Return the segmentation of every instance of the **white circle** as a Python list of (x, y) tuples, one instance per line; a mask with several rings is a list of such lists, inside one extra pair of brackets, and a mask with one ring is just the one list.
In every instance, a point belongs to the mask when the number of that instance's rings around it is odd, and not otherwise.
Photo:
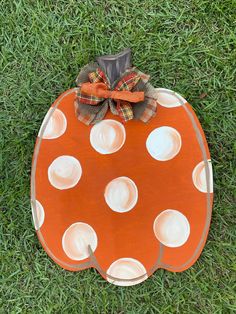
[(178, 131), (175, 129), (171, 127), (167, 126), (163, 126), (153, 130), (149, 135), (146, 142), (146, 147), (150, 155), (155, 159), (159, 161), (166, 161), (171, 159), (175, 157), (179, 152), (182, 144), (181, 137)]
[(65, 253), (70, 259), (79, 261), (87, 258), (90, 256), (89, 249), (89, 245), (94, 253), (97, 247), (97, 242), (98, 242), (96, 233), (93, 228), (89, 225), (85, 223), (81, 222), (79, 222), (72, 224), (64, 233), (62, 239), (62, 246)]
[(62, 155), (64, 156), (57, 157), (51, 164), (48, 169), (48, 178), (51, 184), (56, 188), (60, 190), (68, 189), (74, 187), (79, 181), (81, 177), (82, 173), (82, 169), (79, 161), (75, 158), (71, 156), (70, 156)]
[(168, 247), (178, 247), (183, 245), (187, 241), (190, 234), (190, 226), (188, 221), (186, 217), (180, 212), (176, 210), (171, 209), (167, 209), (159, 214), (156, 218), (154, 222), (153, 227), (154, 233), (157, 239), (164, 245)]
[(172, 108), (181, 106), (187, 102), (183, 97), (171, 90), (162, 88), (156, 88), (156, 99), (159, 104), (164, 107), (168, 108)]
[(117, 152), (123, 145), (125, 141), (126, 135), (125, 129), (123, 125), (119, 122), (115, 120), (107, 119), (101, 121), (93, 126), (90, 133), (90, 141), (91, 145), (98, 153), (103, 154), (111, 154)]
[[(195, 186), (200, 192), (207, 193), (207, 184), (206, 169), (206, 165), (204, 161), (202, 161), (196, 165), (192, 173), (192, 179)], [(209, 171), (209, 185), (210, 191), (208, 192), (212, 193), (213, 191), (213, 174), (211, 160), (207, 160), (207, 163)]]
[[(146, 270), (142, 263), (135, 259), (131, 258), (120, 258), (112, 263), (108, 269), (107, 272), (107, 281), (115, 285), (122, 286), (130, 286), (138, 284), (142, 282), (148, 278)], [(108, 277), (111, 276), (115, 278), (115, 279)], [(135, 278), (139, 278), (137, 277), (142, 277), (140, 278), (135, 280)], [(128, 280), (123, 280), (126, 279), (130, 279), (130, 281)]]
[[(47, 113), (40, 128), (38, 136), (44, 139), (54, 139), (59, 137), (65, 133), (67, 126), (67, 122), (66, 118), (64, 114), (61, 110), (57, 109), (56, 108), (53, 112), (53, 108), (50, 108)], [(47, 123), (46, 127), (45, 126), (46, 122)], [(43, 130), (44, 126), (45, 128), (43, 132)]]
[(126, 177), (119, 177), (109, 182), (105, 189), (104, 197), (107, 204), (113, 211), (121, 213), (127, 212), (131, 210), (136, 204), (138, 199), (138, 190), (135, 184), (130, 178)]
[(44, 222), (45, 214), (44, 209), (42, 205), (39, 201), (35, 200), (35, 206), (32, 206), (32, 213), (35, 229), (38, 230), (40, 229)]

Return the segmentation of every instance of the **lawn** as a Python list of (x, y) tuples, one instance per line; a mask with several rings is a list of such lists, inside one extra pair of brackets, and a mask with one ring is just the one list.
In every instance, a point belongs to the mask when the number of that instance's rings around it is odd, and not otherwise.
[[(0, 153), (0, 197), (1, 201), (0, 220), (0, 313), (158, 313), (232, 313), (236, 311), (235, 298), (236, 269), (235, 252), (235, 170), (236, 90), (236, 2), (231, 0), (164, 0), (142, 0), (75, 1), (23, 0), (13, 1), (1, 0), (0, 13), (0, 41), (1, 45), (0, 72)], [(208, 141), (213, 163), (215, 196), (211, 228), (206, 245), (198, 261), (184, 273), (171, 273), (161, 269), (141, 285), (124, 288), (107, 284), (94, 269), (74, 273), (63, 270), (50, 259), (41, 247), (32, 224), (30, 201), (30, 181), (31, 161), (36, 137), (43, 118), (52, 102), (64, 91), (75, 85), (75, 79), (80, 68), (97, 55), (115, 53), (125, 47), (132, 47), (134, 63), (146, 73), (151, 74), (153, 86), (172, 89), (183, 95), (192, 105), (201, 122)]]

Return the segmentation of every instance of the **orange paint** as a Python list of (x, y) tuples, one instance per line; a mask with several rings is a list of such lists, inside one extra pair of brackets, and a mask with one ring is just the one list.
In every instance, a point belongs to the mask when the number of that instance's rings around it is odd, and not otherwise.
[[(194, 184), (192, 176), (194, 168), (205, 159), (195, 129), (187, 111), (193, 116), (193, 120), (200, 135), (203, 139), (203, 149), (208, 160), (210, 157), (206, 140), (199, 122), (189, 104), (185, 103), (186, 111), (183, 106), (168, 108), (158, 105), (157, 114), (148, 124), (132, 120), (125, 124), (125, 137), (119, 140), (118, 150), (112, 153), (100, 153), (90, 144), (90, 133), (93, 126), (87, 126), (79, 122), (75, 115), (74, 105), (75, 91), (73, 89), (69, 95), (64, 94), (59, 97), (60, 102), (57, 108), (63, 112), (67, 121), (66, 129), (61, 136), (51, 139), (37, 139), (36, 149), (40, 143), (39, 153), (34, 155), (36, 174), (32, 179), (32, 184), (35, 182), (35, 198), (44, 208), (44, 221), (40, 229), (40, 238), (45, 249), (49, 254), (60, 265), (69, 270), (75, 270), (74, 265), (81, 265), (85, 269), (89, 258), (82, 260), (73, 260), (63, 251), (62, 239), (65, 232), (71, 225), (80, 222), (87, 224), (95, 231), (97, 238), (97, 244), (94, 255), (104, 275), (112, 264), (123, 257), (132, 259), (130, 264), (135, 264), (136, 273), (142, 273), (141, 263), (149, 276), (157, 268), (163, 268), (173, 271), (182, 271), (190, 267), (199, 256), (204, 246), (208, 231), (211, 214), (211, 208), (207, 208), (207, 193), (201, 192)], [(153, 228), (154, 222), (158, 215), (168, 209), (177, 210), (186, 217), (190, 227), (190, 233), (185, 243), (178, 247), (169, 247), (161, 244), (156, 236)], [(157, 160), (151, 156), (146, 147), (146, 141), (152, 131), (163, 126), (167, 126), (177, 130), (181, 137), (181, 147), (170, 160), (163, 161)], [(114, 211), (108, 205), (104, 196), (106, 188), (111, 181), (120, 177), (127, 177), (135, 183), (138, 191), (138, 198), (130, 210), (123, 212)], [(73, 175), (59, 183), (63, 186), (64, 182), (75, 183), (73, 187), (66, 189), (58, 189), (49, 182), (48, 169), (55, 159), (60, 156), (71, 156), (78, 160), (82, 170), (76, 177), (81, 176), (77, 182)], [(131, 203), (129, 192), (126, 188), (121, 196), (114, 191), (114, 203), (127, 200)], [(125, 260), (119, 264), (114, 273), (123, 272), (122, 267), (127, 264)], [(120, 122), (120, 118), (109, 113), (105, 118)], [(178, 235), (180, 224), (172, 227), (173, 231)], [(53, 173), (54, 178), (58, 182), (57, 174)], [(198, 180), (194, 177), (194, 181), (204, 180), (204, 176)], [(132, 278), (132, 268), (130, 273), (127, 278)], [(113, 140), (111, 132), (109, 140)], [(211, 192), (211, 205), (213, 197)], [(57, 104), (57, 99), (53, 106)]]

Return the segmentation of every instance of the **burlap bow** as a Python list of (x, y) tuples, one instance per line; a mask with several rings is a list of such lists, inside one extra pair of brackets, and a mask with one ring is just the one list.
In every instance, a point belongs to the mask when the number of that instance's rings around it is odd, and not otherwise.
[(132, 119), (139, 119), (146, 123), (151, 117), (155, 115), (157, 104), (154, 94), (154, 88), (148, 82), (149, 77), (135, 68), (129, 69), (111, 86), (110, 82), (106, 75), (98, 65), (95, 62), (94, 64), (90, 64), (83, 68), (77, 78), (78, 89), (77, 96), (75, 101), (76, 113), (79, 120), (86, 124), (93, 124), (103, 119), (109, 108), (113, 114), (120, 116), (122, 121), (125, 122)]

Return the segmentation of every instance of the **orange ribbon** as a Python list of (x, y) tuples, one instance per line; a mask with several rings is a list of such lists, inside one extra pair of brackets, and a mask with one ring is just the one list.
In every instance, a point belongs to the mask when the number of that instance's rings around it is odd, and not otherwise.
[(142, 91), (133, 92), (124, 90), (122, 91), (117, 91), (113, 90), (113, 91), (109, 90), (106, 84), (104, 83), (93, 83), (88, 82), (81, 84), (81, 93), (89, 96), (93, 96), (101, 98), (110, 98), (115, 99), (122, 100), (134, 103), (139, 102), (144, 100), (144, 92)]

